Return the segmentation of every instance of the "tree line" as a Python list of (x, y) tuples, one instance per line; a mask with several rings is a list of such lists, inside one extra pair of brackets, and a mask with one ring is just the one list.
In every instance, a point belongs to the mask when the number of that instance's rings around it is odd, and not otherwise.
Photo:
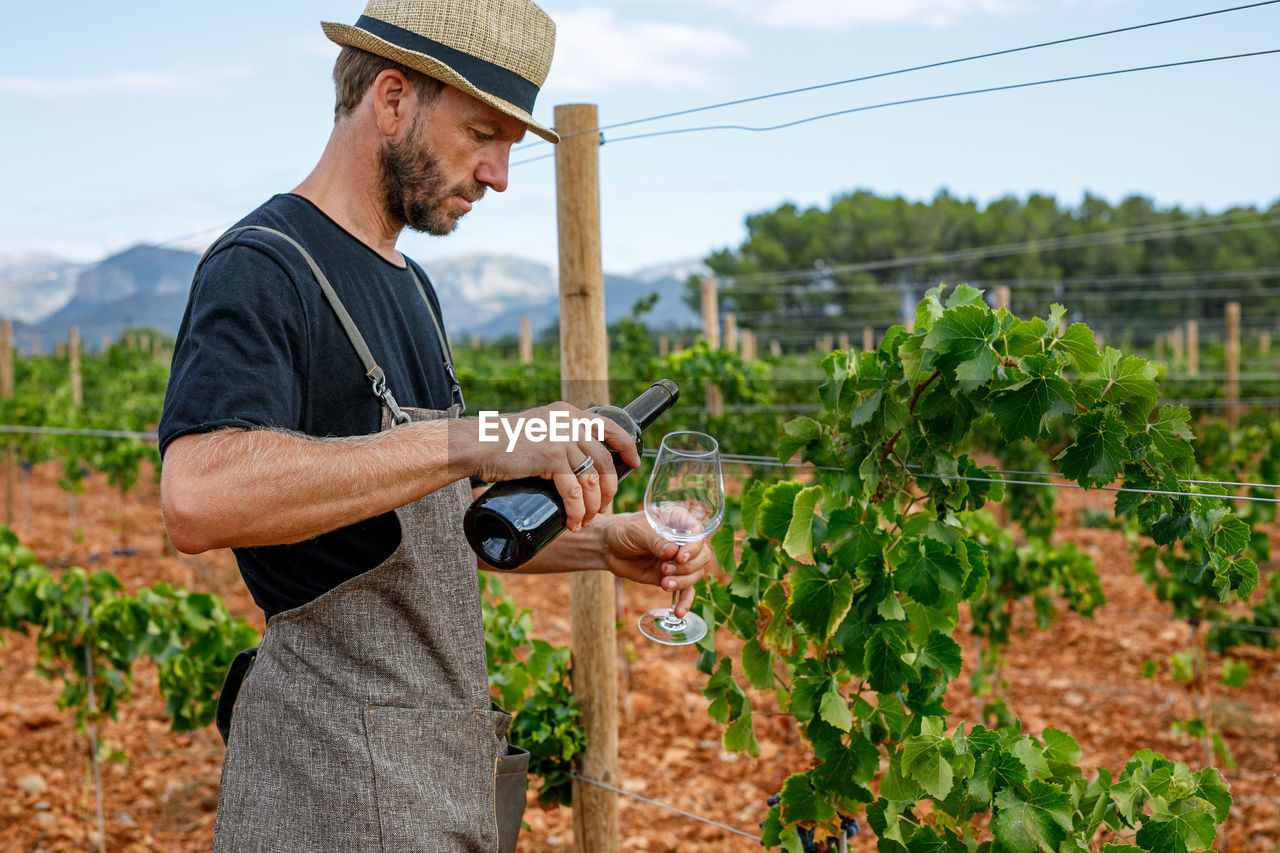
[[(881, 330), (901, 322), (927, 289), (941, 282), (968, 282), (987, 289), (1010, 286), (1015, 314), (1046, 313), (1050, 302), (1068, 306), (1068, 320), (1085, 322), (1115, 338), (1126, 334), (1140, 344), (1189, 317), (1220, 322), (1227, 302), (1238, 301), (1250, 306), (1250, 324), (1259, 326), (1280, 307), (1280, 227), (1280, 199), (1268, 208), (1234, 207), (1218, 213), (1160, 206), (1147, 196), (1133, 195), (1115, 204), (1088, 193), (1076, 208), (1037, 192), (1023, 199), (1010, 196), (983, 205), (941, 191), (928, 203), (858, 191), (836, 196), (828, 208), (801, 208), (791, 202), (746, 218), (748, 237), (739, 247), (713, 252), (705, 261), (718, 277), (722, 310), (736, 311), (740, 323), (789, 346), (809, 344), (816, 334), (858, 330), (867, 324)], [(698, 307), (697, 283), (691, 280), (686, 298), (691, 306)], [(997, 252), (969, 251), (986, 247), (1007, 247)]]

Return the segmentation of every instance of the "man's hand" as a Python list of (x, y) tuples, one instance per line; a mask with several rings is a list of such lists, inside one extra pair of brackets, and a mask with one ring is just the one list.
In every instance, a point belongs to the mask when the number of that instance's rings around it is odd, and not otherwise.
[(660, 537), (649, 524), (642, 512), (609, 515), (610, 523), (605, 532), (606, 568), (616, 576), (640, 583), (656, 585), (667, 591), (681, 590), (681, 594), (675, 609), (677, 617), (683, 617), (689, 610), (694, 599), (694, 585), (717, 565), (714, 552), (706, 539), (681, 546)]
[[(609, 448), (620, 452), (624, 461), (636, 468), (640, 467), (640, 458), (632, 439), (616, 422), (585, 412), (562, 401), (501, 418), (514, 430), (517, 417), (550, 425), (552, 412), (564, 412), (570, 420), (585, 419), (600, 420), (604, 426), (604, 443), (582, 437), (577, 441), (531, 441), (521, 432), (512, 442), (505, 426), (497, 429), (498, 441), (480, 441), (478, 420), (461, 420), (454, 428), (461, 431), (462, 446), (472, 461), (472, 472), (487, 482), (509, 480), (532, 476), (550, 479), (561, 496), (565, 509), (568, 530), (577, 531), (587, 524), (612, 500), (617, 490), (617, 478)], [(589, 456), (595, 463), (580, 474), (573, 473)]]

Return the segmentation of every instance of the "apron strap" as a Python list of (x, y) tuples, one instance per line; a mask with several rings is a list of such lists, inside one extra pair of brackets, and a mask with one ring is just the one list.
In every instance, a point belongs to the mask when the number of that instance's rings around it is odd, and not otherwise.
[[(408, 423), (411, 419), (401, 409), (387, 386), (384, 371), (377, 363), (358, 328), (326, 277), (310, 253), (292, 237), (276, 229), (258, 225), (248, 225), (229, 230), (219, 237), (206, 251), (197, 265), (193, 280), (219, 243), (226, 237), (239, 232), (254, 230), (272, 234), (285, 240), (299, 252), (308, 265), (365, 369), (374, 395), (391, 413), (393, 426)], [(451, 395), (465, 413), (465, 403), (453, 364), (450, 351), (439, 320), (413, 264), (406, 259), (418, 290), (426, 306), (436, 332), (447, 374), (452, 384)]]

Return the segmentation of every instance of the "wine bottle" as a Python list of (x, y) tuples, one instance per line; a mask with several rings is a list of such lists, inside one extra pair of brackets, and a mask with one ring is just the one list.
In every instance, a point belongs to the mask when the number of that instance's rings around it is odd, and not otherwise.
[[(566, 516), (562, 500), (552, 481), (541, 477), (529, 477), (495, 483), (472, 502), (464, 516), (464, 531), (471, 548), (488, 564), (501, 570), (512, 570), (525, 563), (566, 529)], [(643, 432), (678, 399), (679, 389), (673, 381), (662, 378), (625, 407), (602, 405), (585, 410), (616, 422), (632, 437), (640, 452)], [(617, 451), (612, 451), (613, 466), (620, 482), (634, 469), (624, 462)]]

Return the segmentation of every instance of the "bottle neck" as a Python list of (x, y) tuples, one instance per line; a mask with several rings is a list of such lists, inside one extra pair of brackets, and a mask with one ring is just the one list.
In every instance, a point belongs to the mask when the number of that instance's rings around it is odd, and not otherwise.
[(646, 429), (664, 412), (674, 403), (678, 394), (674, 384), (668, 380), (662, 380), (649, 388), (624, 408), (642, 431)]

